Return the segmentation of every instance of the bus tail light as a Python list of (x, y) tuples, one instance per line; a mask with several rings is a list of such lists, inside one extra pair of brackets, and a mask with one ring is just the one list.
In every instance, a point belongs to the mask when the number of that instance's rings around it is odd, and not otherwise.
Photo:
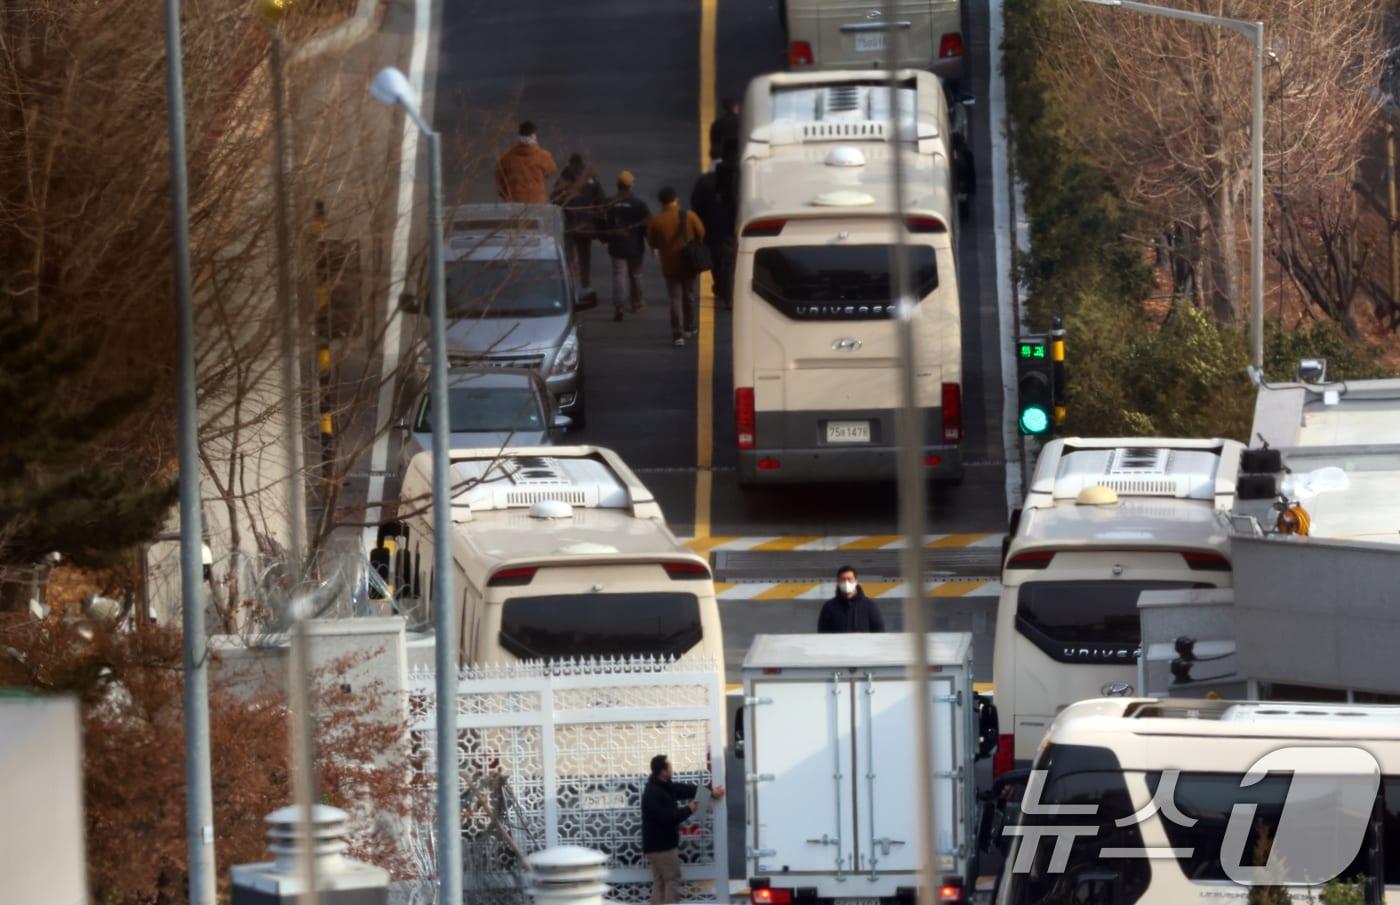
[(961, 903), (965, 901), (964, 890), (961, 879), (945, 877), (939, 888), (938, 902)]
[(704, 580), (710, 577), (709, 569), (704, 564), (693, 562), (667, 562), (662, 564), (669, 577), (673, 580)]
[(1193, 551), (1184, 551), (1182, 555), (1188, 567), (1194, 571), (1231, 571), (1230, 561), (1218, 553)]
[(766, 887), (759, 887), (751, 890), (750, 896), (752, 905), (791, 905), (793, 897), (791, 889)]
[(814, 57), (811, 45), (808, 41), (792, 41), (789, 48), (789, 66), (805, 65), (809, 66), (814, 64)]
[(941, 218), (929, 216), (914, 216), (906, 218), (906, 226), (911, 233), (923, 233), (942, 234), (947, 232), (947, 225)]
[(506, 587), (530, 585), (537, 571), (536, 567), (503, 568), (492, 574), (488, 582), (489, 587)]
[(1044, 550), (1036, 550), (1019, 553), (1012, 557), (1006, 564), (1005, 569), (1024, 569), (1031, 570), (1047, 568), (1055, 556), (1054, 551)]
[(735, 410), (737, 447), (742, 450), (750, 450), (755, 448), (755, 424), (754, 391), (752, 387), (738, 387), (735, 391)]
[(742, 237), (758, 237), (762, 238), (779, 236), (787, 223), (785, 219), (772, 218), (755, 220), (745, 224), (742, 230)]
[(992, 769), (994, 778), (1012, 770), (1014, 766), (1014, 747), (1015, 739), (1013, 734), (1003, 734), (999, 736), (998, 747), (993, 757)]
[(942, 383), (942, 430), (944, 443), (955, 445), (960, 444), (962, 436), (961, 389), (959, 383)]
[(962, 57), (964, 53), (963, 39), (959, 32), (943, 34), (940, 41), (939, 59), (948, 59)]

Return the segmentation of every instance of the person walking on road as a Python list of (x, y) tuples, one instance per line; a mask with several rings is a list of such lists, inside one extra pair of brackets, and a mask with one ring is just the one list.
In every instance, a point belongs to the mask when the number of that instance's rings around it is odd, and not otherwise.
[(675, 189), (666, 186), (657, 192), (662, 208), (649, 222), (646, 232), (647, 241), (659, 258), (670, 303), (673, 346), (684, 346), (686, 339), (696, 335), (696, 274), (689, 271), (685, 261), (685, 248), (688, 242), (705, 239), (705, 227), (693, 210), (681, 210)]
[[(681, 868), (678, 851), (680, 826), (696, 812), (698, 806), (695, 799), (699, 789), (696, 785), (672, 781), (672, 768), (666, 755), (658, 754), (651, 759), (651, 775), (641, 795), (642, 837), (642, 850), (650, 865), (653, 883), (650, 899), (651, 905), (669, 905), (680, 901)], [(724, 787), (714, 787), (711, 794), (715, 801), (724, 797)]]
[(721, 113), (712, 123), (709, 130), (710, 146), (710, 155), (713, 161), (721, 158), (726, 144), (730, 141), (738, 143), (740, 128), (740, 105), (738, 100), (732, 97), (724, 97), (721, 102)]
[(819, 615), (817, 631), (821, 633), (881, 633), (885, 631), (883, 619), (875, 602), (866, 596), (859, 584), (855, 570), (849, 566), (842, 566), (837, 572), (837, 594), (823, 605)]
[(519, 125), (517, 141), (499, 158), (496, 169), (496, 183), (499, 197), (507, 203), (534, 203), (543, 204), (549, 201), (548, 180), (557, 174), (557, 166), (553, 157), (549, 152), (539, 146), (536, 128), (532, 122), (526, 121)]
[(705, 229), (704, 241), (711, 251), (714, 297), (722, 308), (732, 308), (733, 288), (733, 265), (737, 249), (735, 231), (737, 211), (737, 143), (731, 140), (726, 143), (723, 155), (710, 170), (697, 179), (690, 198), (691, 207), (701, 219)]
[(573, 153), (554, 187), (552, 200), (563, 209), (566, 237), (566, 257), (571, 271), (579, 287), (583, 290), (591, 289), (591, 245), (595, 238), (600, 238), (605, 217), (607, 201), (604, 191), (581, 154)]
[(652, 212), (644, 201), (633, 194), (635, 179), (630, 171), (622, 170), (616, 180), (617, 192), (609, 202), (606, 213), (606, 242), (611, 262), (614, 321), (622, 321), (624, 316), (624, 298), (629, 302), (632, 313), (640, 312), (645, 306), (641, 278), (641, 271), (646, 249), (646, 228)]

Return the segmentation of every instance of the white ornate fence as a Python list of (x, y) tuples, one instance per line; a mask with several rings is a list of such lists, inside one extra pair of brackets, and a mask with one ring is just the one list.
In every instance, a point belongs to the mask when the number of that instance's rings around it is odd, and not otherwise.
[[(463, 833), (467, 896), (475, 902), (509, 902), (523, 896), (521, 856), (555, 845), (581, 845), (606, 853), (611, 901), (646, 902), (650, 891), (650, 873), (641, 849), (640, 797), (653, 754), (667, 753), (679, 782), (723, 784), (725, 729), (720, 664), (707, 659), (666, 660), (635, 658), (593, 661), (513, 664), (464, 669), (458, 685), (458, 757), (463, 787)], [(683, 823), (680, 852), (683, 869), (682, 897), (686, 901), (728, 901), (726, 812), (722, 800), (708, 816)], [(436, 775), (434, 675), (428, 670), (410, 675), (410, 736), (420, 781), (431, 783)]]

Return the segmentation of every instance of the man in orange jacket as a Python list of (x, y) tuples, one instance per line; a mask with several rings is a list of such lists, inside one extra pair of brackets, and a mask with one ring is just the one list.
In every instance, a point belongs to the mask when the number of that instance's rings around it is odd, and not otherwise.
[(526, 121), (520, 124), (516, 143), (499, 158), (496, 170), (496, 182), (499, 196), (504, 202), (519, 203), (544, 204), (549, 202), (548, 182), (557, 172), (557, 166), (551, 154), (538, 145), (536, 128), (532, 122)]
[(673, 346), (684, 346), (686, 338), (695, 336), (697, 284), (697, 275), (687, 271), (683, 251), (688, 241), (704, 240), (705, 232), (703, 223), (693, 210), (684, 211), (686, 220), (683, 228), (677, 194), (672, 187), (664, 187), (657, 192), (662, 208), (647, 224), (646, 240), (660, 260), (670, 302)]

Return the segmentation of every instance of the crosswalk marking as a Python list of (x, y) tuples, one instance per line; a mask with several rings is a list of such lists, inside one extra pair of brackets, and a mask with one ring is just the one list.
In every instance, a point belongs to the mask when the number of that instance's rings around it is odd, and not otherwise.
[[(747, 581), (743, 582), (716, 582), (716, 599), (727, 601), (745, 600), (764, 601), (797, 600), (822, 601), (827, 599), (835, 592), (831, 582), (794, 581)], [(931, 598), (998, 597), (1001, 589), (999, 582), (990, 580), (929, 581), (925, 587), (925, 596)], [(875, 598), (901, 598), (906, 596), (904, 582), (862, 582), (866, 595)]]

